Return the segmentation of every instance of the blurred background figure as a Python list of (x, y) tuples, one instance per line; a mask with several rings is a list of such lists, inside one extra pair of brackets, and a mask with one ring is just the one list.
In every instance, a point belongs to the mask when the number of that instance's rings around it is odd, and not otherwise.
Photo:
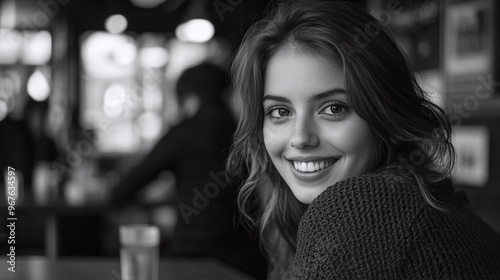
[(178, 219), (173, 234), (164, 251), (170, 256), (181, 257), (215, 257), (251, 275), (261, 278), (265, 275), (265, 265), (257, 247), (257, 243), (239, 224), (239, 216), (235, 202), (237, 188), (228, 183), (224, 174), (224, 166), (235, 128), (234, 121), (222, 98), (226, 85), (224, 71), (214, 64), (203, 63), (186, 70), (180, 77), (177, 83), (177, 96), (180, 108), (181, 122), (169, 130), (160, 140), (151, 151), (137, 166), (130, 170), (121, 182), (112, 190), (111, 201), (115, 206), (126, 206), (134, 203), (140, 190), (165, 170), (171, 170), (175, 175), (177, 214)]
[(33, 158), (34, 164), (32, 173), (33, 179), (32, 178), (33, 199), (36, 205), (46, 205), (57, 196), (56, 190), (58, 181), (57, 175), (51, 165), (58, 158), (58, 151), (55, 142), (52, 137), (50, 131), (48, 117), (49, 104), (46, 100), (41, 102), (30, 99), (26, 105), (25, 111), (26, 121), (33, 138), (34, 144)]
[(10, 167), (15, 168), (16, 194), (15, 206), (19, 219), (26, 219), (31, 222), (18, 224), (18, 233), (16, 237), (19, 244), (18, 248), (20, 253), (38, 254), (42, 251), (36, 248), (39, 244), (44, 242), (44, 215), (38, 211), (23, 211), (23, 206), (46, 205), (57, 196), (57, 176), (51, 167), (51, 163), (58, 157), (57, 148), (48, 128), (48, 103), (44, 101), (37, 101), (21, 90), (19, 75), (9, 71), (1, 72), (0, 85), (0, 171), (0, 185), (2, 202), (7, 202), (6, 192), (7, 188), (7, 175), (6, 170)]
[(1, 72), (0, 79), (0, 152), (1, 184), (4, 185), (5, 179), (5, 171), (9, 166), (17, 170), (17, 176), (19, 183), (19, 188), (23, 190), (18, 203), (22, 203), (22, 200), (31, 200), (31, 188), (33, 169), (35, 162), (34, 154), (36, 143), (27, 123), (25, 105), (27, 97), (21, 94), (19, 87), (16, 86), (16, 76), (9, 72)]
[[(58, 182), (57, 176), (51, 166), (51, 163), (56, 160), (58, 153), (56, 145), (49, 131), (48, 122), (48, 104), (46, 101), (38, 102), (27, 96), (26, 101), (20, 98), (16, 98), (8, 95), (5, 99), (0, 98), (0, 114), (3, 115), (0, 119), (0, 166), (1, 170), (5, 170), (9, 166), (16, 169), (16, 175), (19, 181), (19, 199), (18, 204), (25, 203), (29, 204), (34, 203), (37, 205), (45, 205), (57, 195), (55, 189)], [(3, 111), (9, 107), (9, 103), (13, 104), (12, 109), (10, 113)]]

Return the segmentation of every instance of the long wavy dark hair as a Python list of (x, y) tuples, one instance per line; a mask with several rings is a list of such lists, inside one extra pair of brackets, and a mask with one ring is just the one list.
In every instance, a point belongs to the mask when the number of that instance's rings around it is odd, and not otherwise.
[(262, 20), (253, 25), (246, 35), (234, 59), (232, 66), (234, 93), (240, 103), (241, 115), (228, 163), (230, 175), (241, 180), (238, 202), (241, 210), (252, 223), (260, 228), (261, 242), (269, 257), (272, 271), (278, 274), (285, 272), (293, 260), (297, 229), (305, 207), (294, 196), (273, 165), (265, 149), (262, 134), (264, 113), (262, 103), (264, 84), (264, 76), (268, 62), (272, 56), (285, 47), (293, 47), (296, 51), (320, 55), (330, 62), (340, 64), (349, 100), (357, 114), (369, 124), (375, 139), (377, 160), (370, 172), (384, 170), (399, 174), (415, 181), (419, 187), (425, 201), (435, 208), (443, 210), (443, 201), (440, 196), (443, 181), (449, 176), (454, 163), (454, 150), (450, 140), (451, 128), (444, 112), (430, 101), (417, 82), (404, 54), (385, 27), (358, 5), (346, 2), (316, 1), (289, 1), (279, 5)]

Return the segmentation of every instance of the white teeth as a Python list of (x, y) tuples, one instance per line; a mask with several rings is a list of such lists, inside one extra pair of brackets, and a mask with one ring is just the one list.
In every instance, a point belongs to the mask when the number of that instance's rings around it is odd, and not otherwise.
[(337, 160), (329, 160), (325, 161), (307, 162), (293, 161), (294, 168), (299, 171), (304, 172), (310, 172), (308, 173), (314, 172), (330, 167)]
[(314, 163), (310, 162), (307, 164), (307, 171), (309, 172), (313, 172), (315, 170), (314, 167)]

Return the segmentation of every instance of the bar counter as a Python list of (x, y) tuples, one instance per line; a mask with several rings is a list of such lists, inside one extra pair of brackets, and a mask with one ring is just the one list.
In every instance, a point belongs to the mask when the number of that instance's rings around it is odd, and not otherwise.
[[(49, 258), (36, 256), (30, 257), (17, 257), (15, 263), (15, 273), (8, 270), (10, 266), (6, 257), (1, 257), (0, 274), (0, 279), (5, 280), (95, 280), (99, 279), (110, 280), (122, 280), (120, 273), (120, 262), (118, 258), (87, 257), (69, 258), (63, 258), (56, 260), (50, 260)], [(187, 280), (193, 279), (214, 280), (252, 280), (252, 278), (225, 264), (216, 260), (210, 259), (177, 259), (161, 258), (159, 265), (159, 279), (164, 279)]]

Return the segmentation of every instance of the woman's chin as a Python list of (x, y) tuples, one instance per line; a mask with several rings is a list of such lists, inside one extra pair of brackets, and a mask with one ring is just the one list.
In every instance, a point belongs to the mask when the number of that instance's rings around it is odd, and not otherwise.
[(292, 191), (296, 199), (300, 202), (304, 204), (311, 204), (313, 201), (321, 192), (317, 192), (312, 190), (295, 190), (295, 192), (292, 188)]

